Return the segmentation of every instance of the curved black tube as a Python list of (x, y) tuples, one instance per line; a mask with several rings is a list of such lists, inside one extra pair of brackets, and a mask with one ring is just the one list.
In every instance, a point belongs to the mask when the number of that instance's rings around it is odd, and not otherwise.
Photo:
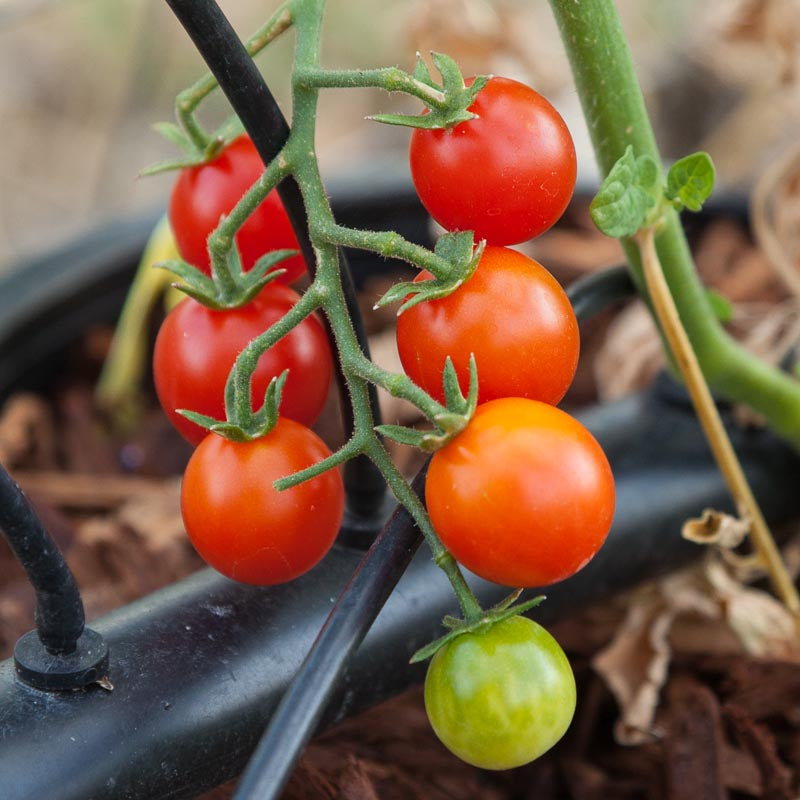
[[(264, 79), (215, 0), (165, 0), (189, 35), (243, 124), (265, 164), (274, 159), (288, 138), (290, 129)], [(376, 517), (380, 522), (386, 489), (382, 476), (369, 459), (361, 456), (347, 463), (344, 473), (350, 511), (360, 517)], [(290, 178), (283, 181), (277, 188), (294, 230), (310, 273), (314, 272), (315, 258), (309, 235), (303, 197), (295, 180)], [(347, 306), (361, 350), (369, 358), (369, 346), (350, 270), (344, 253), (340, 251), (341, 277)], [(345, 409), (344, 420), (346, 439), (352, 432), (352, 414), (349, 410), (350, 399), (342, 373), (337, 369), (340, 394)], [(380, 412), (375, 386), (369, 385), (370, 403), (375, 424), (380, 424)]]
[[(412, 553), (420, 544), (421, 536), (404, 509), (398, 509), (368, 552), (343, 591), (273, 716), (250, 761), (235, 795), (235, 800), (275, 800), (284, 787), (303, 749), (313, 735), (342, 674), (408, 564), (396, 554)], [(575, 283), (567, 291), (580, 323), (614, 303), (632, 294), (635, 289), (624, 267), (618, 267), (595, 274)], [(414, 489), (421, 497), (424, 490), (424, 468), (415, 478)]]
[(85, 625), (84, 607), (75, 580), (61, 553), (47, 532), (22, 491), (1, 464), (0, 467), (0, 528), (14, 553), (22, 565), (36, 593), (36, 623), (40, 640), (50, 654), (67, 655), (74, 652)]
[[(290, 687), (279, 704), (245, 771), (233, 799), (257, 798), (261, 800), (277, 797), (290, 777), (297, 759), (318, 726), (328, 702), (338, 685), (347, 665), (414, 555), (422, 540), (421, 534), (405, 508), (398, 506), (343, 590), (314, 642)], [(423, 493), (425, 468), (415, 478), (413, 488), (420, 497)]]

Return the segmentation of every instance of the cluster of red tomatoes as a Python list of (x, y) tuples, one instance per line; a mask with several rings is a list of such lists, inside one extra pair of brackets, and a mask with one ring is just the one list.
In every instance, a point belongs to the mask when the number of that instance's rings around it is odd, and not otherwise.
[[(335, 469), (280, 494), (271, 486), (274, 481), (308, 467), (331, 454), (327, 447), (310, 429), (325, 405), (332, 374), (332, 354), (325, 330), (316, 316), (308, 317), (260, 358), (251, 382), (253, 408), (260, 407), (270, 381), (289, 369), (280, 404), (281, 417), (267, 439), (239, 443), (211, 434), (177, 412), (184, 408), (221, 420), (225, 420), (225, 385), (236, 358), (247, 344), (284, 316), (300, 297), (288, 285), (306, 272), (302, 256), (296, 255), (277, 265), (287, 271), (265, 287), (254, 300), (239, 308), (216, 311), (188, 297), (170, 311), (158, 333), (154, 355), (154, 376), (158, 397), (171, 422), (186, 439), (196, 446), (182, 482), (182, 510), (185, 526), (195, 548), (209, 564), (228, 577), (246, 583), (268, 585), (286, 582), (308, 571), (325, 555), (338, 533), (344, 509), (344, 491), (340, 473)], [(263, 164), (250, 139), (242, 135), (208, 164), (181, 170), (174, 186), (169, 207), (170, 221), (181, 257), (209, 275), (211, 271), (206, 241), (210, 233), (263, 172)], [(236, 241), (244, 270), (250, 269), (265, 251), (299, 248), (290, 224), (276, 191), (272, 191), (237, 233)]]
[[(473, 102), (475, 118), (445, 130), (415, 129), (410, 152), (412, 176), (420, 198), (432, 216), (448, 230), (471, 230), (488, 243), (473, 275), (447, 298), (421, 302), (400, 315), (397, 336), (402, 363), (411, 380), (443, 402), (442, 374), (449, 355), (463, 389), (467, 387), (471, 354), (478, 365), (479, 407), (465, 429), (434, 454), (427, 475), (426, 500), (433, 527), (455, 559), (486, 580), (514, 587), (543, 586), (571, 576), (596, 553), (608, 533), (614, 509), (613, 477), (601, 447), (579, 422), (555, 407), (573, 380), (579, 349), (578, 324), (564, 291), (542, 265), (507, 247), (547, 230), (565, 210), (574, 189), (576, 167), (573, 143), (562, 118), (540, 94), (515, 81), (493, 77)], [(182, 485), (182, 510), (187, 531), (199, 553), (221, 573), (245, 583), (270, 584), (287, 581), (310, 569), (327, 552), (340, 526), (344, 504), (342, 480), (335, 469), (278, 494), (271, 483), (324, 459), (330, 452), (309, 428), (323, 408), (331, 378), (332, 356), (319, 319), (309, 317), (261, 357), (252, 381), (253, 403), (257, 408), (270, 380), (289, 368), (278, 424), (265, 439), (241, 443), (211, 435), (176, 412), (185, 408), (222, 420), (225, 416), (225, 383), (238, 353), (296, 303), (299, 296), (286, 285), (305, 270), (299, 256), (280, 264), (288, 271), (243, 308), (215, 312), (187, 298), (168, 315), (159, 334), (155, 354), (155, 380), (160, 402), (179, 431), (196, 446)], [(536, 758), (563, 735), (575, 709), (575, 683), (564, 652), (545, 630), (526, 618), (512, 617), (457, 637), (434, 654), (426, 682), (426, 706), (434, 729), (445, 744), (465, 761), (488, 768), (509, 768)], [(206, 240), (210, 232), (261, 174), (262, 164), (249, 139), (241, 137), (211, 163), (181, 171), (173, 192), (169, 216), (182, 257), (209, 274)], [(236, 236), (245, 270), (267, 250), (298, 247), (277, 196), (273, 191)]]
[[(579, 422), (556, 407), (573, 379), (579, 352), (578, 324), (563, 289), (539, 263), (507, 247), (542, 233), (560, 217), (572, 196), (576, 173), (575, 150), (566, 125), (550, 103), (526, 85), (494, 77), (478, 95), (471, 109), (477, 117), (448, 130), (414, 130), (411, 146), (412, 175), (420, 198), (433, 217), (448, 230), (471, 230), (488, 244), (472, 277), (449, 296), (416, 304), (401, 314), (396, 335), (405, 372), (430, 393), (442, 399), (442, 371), (449, 354), (464, 390), (468, 382), (470, 353), (476, 358), (479, 388), (478, 407), (466, 429), (433, 455), (426, 478), (426, 502), (434, 529), (453, 556), (468, 569), (487, 580), (512, 587), (543, 586), (572, 576), (595, 555), (610, 529), (614, 507), (614, 481), (601, 446)], [(529, 619), (514, 617), (453, 639), (434, 655), (425, 684), (426, 707), (436, 734), (457, 756), (480, 767), (502, 769), (528, 762), (549, 748), (564, 734), (575, 709), (575, 684), (567, 659), (553, 637)]]

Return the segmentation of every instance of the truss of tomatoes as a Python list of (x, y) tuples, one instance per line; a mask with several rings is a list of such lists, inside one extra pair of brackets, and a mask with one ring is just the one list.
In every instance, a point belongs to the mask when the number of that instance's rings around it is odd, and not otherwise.
[[(474, 274), (448, 297), (418, 303), (399, 315), (397, 346), (408, 377), (443, 402), (442, 372), (449, 356), (463, 390), (468, 385), (470, 356), (476, 359), (479, 383), (478, 408), (465, 429), (434, 454), (427, 473), (426, 502), (434, 529), (453, 556), (477, 576), (511, 587), (545, 586), (572, 576), (592, 558), (608, 535), (614, 512), (614, 481), (601, 446), (579, 422), (556, 407), (573, 381), (579, 350), (578, 325), (565, 292), (541, 264), (507, 247), (541, 234), (559, 219), (575, 190), (575, 149), (565, 124), (551, 104), (528, 86), (503, 78), (492, 78), (474, 100), (475, 118), (444, 130), (414, 129), (409, 161), (417, 193), (430, 214), (449, 231), (472, 230), (486, 245)], [(178, 430), (197, 447), (187, 467), (182, 488), (182, 513), (191, 542), (210, 565), (234, 580), (265, 585), (288, 581), (314, 566), (330, 548), (343, 518), (344, 494), (340, 473), (334, 469), (279, 494), (271, 483), (327, 457), (329, 450), (310, 429), (325, 402), (332, 370), (332, 355), (319, 320), (311, 316), (263, 356), (253, 379), (253, 403), (258, 403), (271, 379), (290, 368), (278, 425), (264, 438), (242, 444), (209, 434), (177, 413), (183, 407), (223, 419), (225, 381), (239, 351), (298, 301), (293, 289), (272, 283), (244, 308), (215, 312), (187, 299), (166, 318), (155, 347), (155, 381), (160, 401)], [(575, 708), (575, 683), (565, 655), (551, 635), (529, 620), (516, 617), (458, 636), (435, 653), (426, 678), (425, 703), (435, 731), (446, 746), (469, 763), (502, 770), (527, 762), (551, 747), (567, 729)], [(214, 162), (180, 172), (169, 209), (181, 255), (200, 269), (209, 270), (205, 241), (215, 224), (258, 177), (262, 167), (248, 139), (234, 141)], [(279, 201), (270, 195), (237, 237), (245, 269), (267, 250), (297, 245), (293, 239), (269, 237), (288, 222)], [(286, 283), (303, 268), (290, 262)]]
[[(473, 229), (487, 244), (473, 276), (448, 297), (418, 303), (400, 314), (397, 331), (398, 350), (406, 373), (427, 391), (442, 400), (442, 370), (449, 355), (463, 389), (468, 385), (470, 354), (478, 364), (479, 406), (466, 428), (432, 456), (426, 479), (426, 503), (434, 529), (456, 560), (483, 579), (513, 587), (543, 586), (571, 577), (595, 555), (609, 533), (615, 506), (614, 479), (601, 446), (579, 422), (556, 407), (573, 379), (580, 347), (577, 322), (565, 292), (541, 264), (507, 247), (547, 231), (563, 213), (575, 188), (576, 164), (574, 147), (566, 125), (550, 103), (527, 86), (502, 78), (492, 78), (474, 100), (476, 118), (448, 130), (415, 129), (411, 143), (411, 173), (420, 198), (434, 219), (450, 231)], [(532, 620), (513, 617), (451, 639), (433, 656), (425, 680), (425, 706), (433, 728), (444, 745), (465, 761), (487, 769), (506, 769), (527, 763), (552, 747), (567, 730), (575, 710), (575, 683), (568, 660), (556, 641)]]

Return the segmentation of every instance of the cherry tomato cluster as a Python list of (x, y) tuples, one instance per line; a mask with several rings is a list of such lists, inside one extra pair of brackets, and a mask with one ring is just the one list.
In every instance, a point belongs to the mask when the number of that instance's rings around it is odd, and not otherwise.
[[(225, 388), (233, 363), (247, 344), (284, 316), (300, 298), (287, 284), (306, 271), (301, 255), (279, 263), (288, 272), (271, 282), (247, 305), (227, 310), (213, 310), (188, 297), (168, 314), (159, 331), (154, 351), (154, 378), (159, 401), (176, 429), (196, 447), (183, 477), (181, 505), (186, 530), (195, 548), (210, 565), (233, 580), (264, 586), (288, 581), (310, 569), (327, 553), (338, 531), (343, 513), (344, 493), (340, 472), (333, 470), (279, 494), (271, 484), (331, 455), (327, 447), (310, 429), (326, 402), (334, 364), (328, 338), (317, 316), (308, 317), (260, 357), (251, 381), (253, 408), (259, 408), (271, 380), (290, 370), (282, 394), (279, 422), (269, 435), (249, 442), (234, 442), (208, 432), (179, 413), (183, 408), (220, 420), (225, 420)], [(263, 165), (249, 138), (241, 136), (212, 161), (180, 171), (171, 196), (169, 215), (179, 252), (186, 261), (210, 275), (206, 241), (210, 233), (263, 172)], [(272, 191), (235, 236), (245, 271), (268, 251), (298, 246), (277, 193)]]
[[(576, 172), (575, 152), (569, 132), (555, 109), (533, 89), (508, 79), (492, 77), (470, 108), (477, 116), (450, 129), (416, 129), (411, 137), (411, 173), (420, 198), (435, 220), (451, 231), (470, 230), (487, 243), (473, 276), (445, 298), (422, 301), (401, 313), (397, 331), (398, 350), (408, 376), (442, 401), (445, 359), (450, 356), (463, 390), (467, 388), (471, 354), (477, 364), (479, 406), (466, 428), (433, 455), (426, 478), (426, 503), (434, 529), (451, 554), (468, 569), (486, 580), (513, 587), (543, 586), (570, 577), (591, 559), (607, 537), (614, 511), (614, 478), (600, 445), (578, 421), (556, 407), (574, 378), (579, 348), (578, 324), (564, 291), (542, 265), (507, 247), (546, 231), (563, 212), (573, 192)], [(525, 763), (548, 749), (563, 735), (575, 709), (575, 688), (569, 664), (556, 641), (528, 619), (513, 617), (478, 631), (461, 634), (435, 654), (426, 679), (425, 705), (437, 736), (458, 756), (478, 766), (501, 769)]]

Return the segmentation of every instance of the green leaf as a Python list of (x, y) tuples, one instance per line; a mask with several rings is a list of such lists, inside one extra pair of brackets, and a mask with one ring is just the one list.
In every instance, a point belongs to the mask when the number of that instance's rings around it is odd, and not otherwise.
[(679, 209), (684, 208), (694, 212), (699, 211), (713, 189), (715, 176), (715, 171), (713, 163), (708, 153), (701, 151), (685, 157), (675, 162), (668, 171), (666, 185), (665, 194)]
[(710, 304), (715, 317), (722, 323), (726, 323), (730, 322), (733, 316), (733, 305), (726, 297), (714, 290), (706, 288), (706, 297)]
[(615, 238), (632, 236), (647, 223), (648, 211), (656, 205), (658, 169), (652, 159), (647, 156), (635, 158), (632, 147), (628, 146), (624, 154), (613, 166), (590, 205), (590, 213), (595, 224), (602, 233)]

